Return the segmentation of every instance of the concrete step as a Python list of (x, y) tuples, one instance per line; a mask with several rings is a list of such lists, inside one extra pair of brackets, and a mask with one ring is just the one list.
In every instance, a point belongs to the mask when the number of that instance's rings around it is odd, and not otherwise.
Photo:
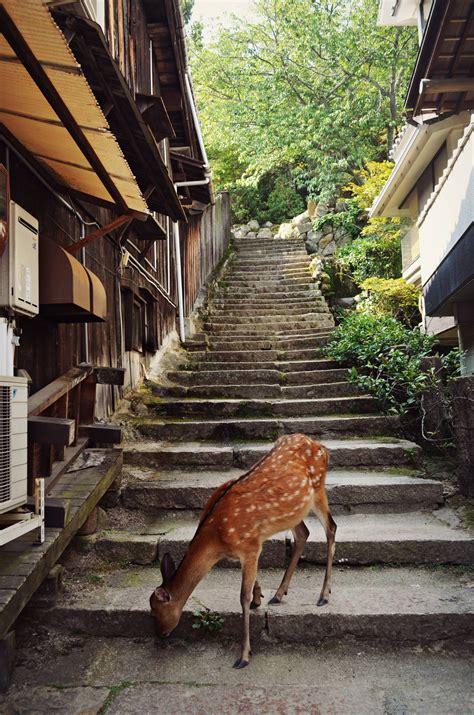
[[(474, 534), (466, 529), (451, 527), (438, 517), (435, 513), (415, 511), (406, 513), (375, 513), (339, 514), (336, 519), (337, 529), (335, 563), (357, 566), (377, 564), (445, 564), (472, 565), (474, 557)], [(90, 540), (101, 557), (109, 561), (122, 560), (145, 565), (148, 552), (148, 564), (169, 551), (176, 563), (182, 559), (197, 527), (198, 517), (178, 513), (158, 519), (151, 517), (145, 525), (128, 531), (98, 533), (96, 538)], [(265, 542), (259, 562), (261, 569), (277, 567), (283, 568), (291, 550), (292, 535), (290, 531), (277, 534)], [(310, 516), (304, 521), (310, 532), (302, 558), (306, 564), (320, 565), (326, 563), (326, 541), (321, 524), (315, 517)], [(237, 563), (225, 560), (218, 564), (222, 567), (235, 567)]]
[[(349, 513), (397, 513), (435, 509), (443, 503), (443, 488), (441, 482), (414, 476), (416, 471), (402, 475), (381, 471), (366, 471), (334, 470), (329, 472), (327, 479), (327, 489), (331, 510), (334, 515)], [(125, 507), (156, 516), (167, 511), (182, 511), (191, 512), (202, 509), (215, 489), (225, 481), (239, 477), (242, 472), (238, 470), (200, 472), (162, 471), (158, 472), (129, 468), (127, 475), (128, 482), (122, 491), (122, 502)]]
[(246, 418), (251, 416), (258, 417), (288, 417), (359, 414), (372, 414), (377, 413), (377, 403), (373, 397), (365, 396), (343, 397), (335, 399), (320, 399), (313, 398), (293, 400), (268, 398), (260, 399), (233, 399), (175, 398), (152, 397), (144, 400), (151, 414), (162, 417), (194, 417), (220, 419), (230, 417)]
[[(471, 636), (474, 611), (472, 590), (463, 577), (449, 569), (424, 569), (405, 567), (374, 570), (370, 568), (352, 569), (335, 567), (330, 603), (322, 608), (315, 606), (323, 580), (323, 568), (308, 566), (297, 570), (289, 592), (282, 604), (267, 607), (267, 602), (279, 585), (282, 575), (282, 568), (262, 571), (259, 578), (265, 598), (263, 607), (251, 613), (252, 646), (255, 650), (271, 640), (286, 643), (307, 643), (316, 646), (347, 638), (371, 642), (386, 642), (401, 644), (423, 645), (442, 640), (463, 639)], [(41, 626), (90, 636), (132, 638), (154, 635), (154, 624), (150, 617), (149, 600), (151, 594), (160, 581), (157, 568), (124, 569), (104, 575), (100, 584), (78, 590), (75, 598), (65, 597), (53, 608), (41, 613)], [(172, 637), (202, 641), (201, 631), (193, 629), (194, 613), (207, 607), (220, 614), (224, 623), (217, 637), (240, 639), (242, 620), (239, 598), (240, 588), (240, 573), (235, 569), (214, 569), (198, 586), (186, 605), (179, 624)], [(231, 655), (224, 664), (230, 669)]]
[(137, 430), (145, 437), (156, 440), (173, 441), (205, 440), (222, 441), (243, 439), (274, 440), (281, 435), (301, 432), (322, 440), (329, 438), (351, 436), (400, 436), (399, 419), (393, 416), (373, 415), (349, 415), (351, 416), (275, 418), (231, 418), (191, 420), (174, 419), (146, 421), (139, 424)]
[[(192, 467), (197, 469), (222, 468), (248, 468), (264, 456), (272, 446), (272, 442), (233, 442), (217, 445), (211, 442), (190, 442), (174, 443), (161, 441), (127, 443), (124, 448), (124, 463), (135, 466), (144, 466), (150, 468), (182, 468)], [(394, 467), (416, 467), (422, 455), (420, 448), (413, 443), (393, 438), (365, 439), (344, 439), (324, 440), (324, 444), (330, 452), (331, 464), (334, 468), (347, 467), (351, 468)]]
[(276, 369), (241, 369), (239, 364), (235, 365), (233, 370), (224, 369), (206, 370), (206, 362), (202, 366), (197, 367), (193, 370), (172, 371), (167, 373), (168, 379), (182, 385), (215, 384), (269, 384), (273, 383), (283, 385), (314, 384), (320, 384), (330, 382), (340, 382), (347, 379), (347, 369), (341, 369), (288, 372), (282, 372)]

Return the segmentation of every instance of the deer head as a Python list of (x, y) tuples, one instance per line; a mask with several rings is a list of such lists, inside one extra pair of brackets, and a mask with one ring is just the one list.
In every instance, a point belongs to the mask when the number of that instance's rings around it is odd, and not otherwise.
[(182, 611), (182, 604), (173, 599), (168, 587), (175, 575), (176, 569), (174, 562), (170, 554), (166, 553), (162, 560), (160, 568), (163, 579), (162, 585), (156, 588), (153, 592), (150, 598), (151, 615), (155, 620), (155, 629), (158, 636), (163, 638), (169, 636), (178, 624)]

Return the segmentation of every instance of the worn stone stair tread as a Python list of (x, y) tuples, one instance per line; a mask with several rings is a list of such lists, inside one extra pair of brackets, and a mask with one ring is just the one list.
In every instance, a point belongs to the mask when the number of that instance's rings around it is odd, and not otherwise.
[[(287, 597), (279, 606), (268, 606), (267, 602), (280, 584), (282, 569), (261, 570), (259, 578), (265, 598), (262, 607), (251, 614), (252, 640), (255, 645), (264, 635), (278, 641), (314, 643), (349, 636), (359, 639), (384, 639), (417, 644), (472, 635), (474, 608), (474, 592), (462, 578), (448, 569), (423, 569), (404, 567), (375, 570), (368, 568), (355, 569), (335, 568), (330, 602), (322, 608), (315, 606), (323, 578), (323, 569), (308, 566), (297, 570)], [(42, 616), (42, 623), (60, 629), (98, 636), (125, 637), (152, 636), (154, 632), (149, 607), (149, 596), (161, 580), (157, 568), (119, 570), (107, 576), (104, 585), (77, 591), (74, 600), (64, 599)], [(196, 632), (192, 629), (193, 613), (205, 606), (220, 614), (225, 619), (219, 637), (231, 636), (238, 639), (241, 631), (240, 576), (239, 571), (214, 569), (198, 586), (187, 603), (180, 624), (172, 637), (196, 637)]]
[(371, 415), (339, 415), (319, 417), (310, 416), (288, 417), (257, 417), (208, 419), (198, 418), (174, 419), (169, 417), (165, 419), (151, 419), (138, 425), (139, 432), (147, 437), (165, 440), (171, 439), (177, 441), (193, 439), (219, 440), (236, 438), (275, 439), (280, 435), (302, 432), (324, 440), (332, 436), (345, 435), (399, 436), (400, 424), (397, 416)]
[[(236, 441), (229, 440), (219, 444), (203, 441), (187, 442), (153, 441), (135, 442), (124, 447), (124, 460), (126, 464), (175, 467), (181, 468), (185, 465), (198, 468), (221, 467), (237, 467), (248, 468), (269, 451), (273, 441), (260, 442), (256, 441)], [(399, 466), (414, 466), (422, 453), (418, 446), (405, 440), (382, 438), (376, 439), (325, 439), (324, 444), (329, 450), (333, 464), (339, 467), (356, 467), (389, 466), (395, 464)]]
[(347, 374), (347, 368), (341, 368), (337, 362), (329, 359), (317, 359), (313, 360), (300, 360), (277, 362), (279, 361), (267, 362), (248, 362), (242, 361), (238, 363), (230, 362), (197, 361), (188, 363), (189, 366), (198, 371), (208, 371), (221, 370), (230, 371), (275, 370), (279, 372), (294, 373), (303, 371), (344, 370)]
[[(410, 476), (381, 471), (357, 471), (336, 469), (328, 473), (327, 482), (327, 490), (331, 508), (335, 514), (356, 510), (366, 512), (372, 511), (397, 512), (437, 508), (443, 501), (443, 485), (439, 481), (415, 476), (416, 470)], [(138, 468), (128, 468), (128, 483), (123, 489), (122, 500), (125, 507), (131, 509), (140, 509), (148, 513), (166, 513), (170, 510), (200, 510), (217, 487), (229, 479), (236, 479), (242, 474), (242, 470), (232, 468), (226, 471), (185, 472), (181, 471), (174, 472), (145, 470)]]

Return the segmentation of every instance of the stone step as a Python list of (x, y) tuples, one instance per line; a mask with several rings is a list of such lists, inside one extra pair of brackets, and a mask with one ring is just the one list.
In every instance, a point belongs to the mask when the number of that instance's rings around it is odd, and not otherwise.
[(263, 300), (252, 297), (239, 299), (229, 299), (223, 298), (217, 295), (209, 305), (208, 310), (234, 312), (238, 313), (247, 310), (254, 312), (258, 309), (265, 311), (281, 311), (285, 310), (297, 312), (299, 311), (310, 312), (316, 307), (327, 306), (327, 303), (322, 295), (313, 295), (308, 299), (279, 296), (279, 298), (271, 300)]
[(272, 281), (278, 282), (283, 281), (303, 280), (309, 282), (311, 278), (307, 265), (303, 267), (288, 268), (284, 267), (276, 268), (272, 270), (262, 270), (257, 267), (253, 270), (249, 269), (234, 270), (228, 273), (225, 279), (225, 284), (231, 284), (235, 282), (252, 282), (257, 283)]
[[(340, 566), (335, 567), (330, 602), (320, 609), (316, 605), (324, 575), (322, 567), (302, 566), (296, 571), (288, 595), (280, 605), (266, 605), (279, 586), (282, 576), (282, 567), (260, 571), (259, 580), (265, 597), (262, 607), (251, 614), (252, 648), (264, 648), (270, 637), (273, 641), (311, 644), (315, 646), (349, 638), (371, 643), (384, 641), (420, 645), (465, 638), (471, 636), (474, 611), (472, 591), (464, 578), (455, 571), (439, 567), (434, 569), (409, 567), (348, 569)], [(51, 609), (41, 613), (41, 626), (90, 636), (132, 638), (155, 635), (149, 604), (150, 595), (161, 582), (157, 568), (124, 569), (104, 575), (100, 584), (78, 591), (73, 600), (67, 595)], [(238, 647), (242, 626), (241, 608), (239, 603), (240, 573), (235, 569), (224, 570), (215, 568), (198, 586), (185, 606), (180, 622), (171, 638), (202, 640), (201, 630), (193, 629), (194, 613), (207, 607), (220, 614), (224, 625), (215, 638), (232, 638)], [(203, 647), (190, 644), (188, 648), (198, 648), (197, 658)], [(230, 667), (232, 659), (230, 654), (223, 667)]]
[[(291, 300), (299, 301), (302, 300), (306, 301), (315, 298), (320, 298), (322, 294), (320, 289), (313, 284), (309, 287), (303, 288), (298, 287), (292, 290), (276, 289), (271, 288), (253, 289), (250, 291), (243, 291), (235, 287), (223, 289), (220, 293), (220, 298), (226, 301), (233, 300), (239, 302), (241, 297), (243, 306), (248, 303), (253, 303), (262, 304), (270, 302), (275, 304), (279, 301), (286, 304)], [(246, 295), (252, 297), (245, 298)]]
[(241, 418), (252, 417), (290, 417), (311, 416), (361, 414), (373, 414), (377, 412), (377, 403), (373, 397), (364, 396), (342, 397), (335, 399), (276, 399), (272, 398), (256, 399), (228, 399), (170, 398), (156, 397), (144, 400), (151, 414), (163, 417), (199, 417), (205, 419), (210, 416), (214, 419), (237, 417)]
[(287, 292), (294, 290), (303, 290), (310, 285), (310, 278), (309, 277), (293, 278), (271, 279), (264, 280), (238, 279), (229, 279), (226, 285), (226, 294), (232, 289), (236, 290), (251, 291), (257, 294), (281, 289)]
[(212, 318), (208, 322), (211, 329), (221, 326), (224, 328), (241, 325), (244, 330), (251, 327), (261, 327), (270, 331), (274, 328), (281, 329), (281, 327), (305, 327), (309, 324), (312, 325), (320, 319), (326, 319), (329, 312), (328, 307), (324, 311), (324, 306), (315, 306), (312, 311), (307, 311), (298, 315), (294, 313), (289, 313), (286, 315), (266, 315), (260, 316), (253, 314), (249, 315), (245, 314), (231, 314), (227, 311), (212, 314)]
[(228, 340), (252, 343), (280, 339), (297, 339), (310, 338), (314, 336), (323, 336), (328, 337), (330, 332), (334, 327), (334, 321), (332, 315), (328, 313), (319, 317), (312, 326), (308, 323), (299, 324), (296, 320), (292, 323), (298, 327), (291, 328), (291, 323), (287, 325), (281, 324), (270, 329), (262, 325), (225, 325), (221, 324), (211, 328), (211, 324), (203, 323), (210, 341), (215, 340), (227, 341)]
[(396, 416), (370, 415), (350, 415), (352, 416), (273, 418), (222, 418), (218, 420), (213, 419), (175, 420), (171, 419), (146, 421), (140, 423), (137, 428), (138, 432), (146, 438), (165, 441), (223, 441), (244, 439), (273, 440), (282, 435), (301, 432), (321, 440), (337, 437), (358, 436), (400, 436), (399, 420)]
[(257, 339), (250, 342), (248, 338), (243, 340), (225, 339), (220, 339), (216, 336), (211, 336), (209, 340), (209, 350), (219, 352), (234, 352), (239, 351), (246, 352), (250, 347), (253, 351), (260, 350), (264, 351), (267, 350), (290, 351), (321, 348), (327, 344), (329, 335), (310, 335), (312, 336), (296, 337), (274, 336), (270, 339)]
[(251, 308), (247, 308), (237, 305), (229, 307), (214, 305), (206, 310), (205, 316), (212, 320), (227, 318), (229, 322), (238, 319), (242, 319), (246, 317), (257, 322), (264, 322), (270, 320), (276, 316), (288, 319), (298, 319), (299, 316), (323, 312), (327, 314), (328, 306), (323, 302), (314, 302), (296, 306), (265, 307), (257, 305)]
[[(331, 511), (335, 515), (347, 513), (399, 513), (419, 510), (432, 510), (443, 504), (443, 486), (439, 481), (417, 477), (414, 472), (402, 475), (379, 471), (351, 471), (333, 470), (328, 473), (327, 482), (327, 490)], [(215, 489), (225, 481), (239, 477), (242, 471), (234, 469), (223, 472), (154, 472), (137, 469), (129, 469), (127, 476), (128, 484), (122, 489), (122, 504), (129, 509), (140, 510), (144, 513), (157, 515), (166, 510), (191, 512), (202, 509)]]
[(251, 362), (223, 362), (207, 360), (193, 360), (191, 357), (189, 361), (186, 365), (186, 370), (205, 371), (224, 371), (226, 372), (240, 370), (248, 372), (255, 370), (275, 370), (279, 372), (290, 373), (295, 373), (303, 371), (324, 372), (330, 375), (333, 371), (335, 376), (339, 373), (342, 379), (343, 373), (347, 376), (347, 368), (339, 368), (337, 362), (329, 359), (305, 360), (298, 360), (283, 362)]
[(280, 361), (285, 362), (296, 360), (297, 361), (302, 361), (322, 359), (321, 349), (299, 349), (275, 348), (271, 349), (270, 347), (252, 349), (254, 344), (251, 349), (224, 350), (214, 349), (205, 351), (199, 350), (191, 353), (196, 361), (201, 361), (205, 360), (213, 362), (240, 362), (247, 363), (251, 361), (260, 362)]
[(186, 397), (191, 398), (198, 397), (250, 399), (255, 398), (286, 398), (290, 399), (301, 398), (336, 398), (356, 396), (360, 395), (360, 389), (344, 380), (343, 382), (285, 386), (277, 384), (268, 384), (264, 382), (253, 382), (249, 384), (208, 384), (163, 386), (155, 387), (153, 391), (157, 396), (170, 397)]
[[(167, 372), (168, 379), (182, 385), (213, 384), (269, 384), (273, 383), (287, 385), (327, 383), (344, 381), (347, 377), (347, 369), (342, 369), (288, 372), (281, 372), (276, 369), (232, 369), (209, 370), (205, 368), (197, 368), (193, 371), (187, 370)], [(239, 364), (233, 367), (240, 368)]]
[[(422, 564), (453, 564), (471, 566), (474, 558), (474, 537), (471, 531), (461, 528), (453, 528), (439, 518), (435, 512), (414, 511), (405, 513), (373, 513), (339, 514), (336, 520), (337, 526), (335, 563), (356, 566), (365, 566), (375, 564), (417, 565)], [(149, 563), (169, 552), (177, 564), (182, 559), (197, 527), (198, 517), (176, 513), (159, 519), (151, 517), (145, 525), (131, 530), (100, 533), (90, 541), (101, 558), (112, 562), (120, 560), (143, 564)], [(289, 530), (273, 536), (265, 542), (259, 561), (260, 569), (283, 568), (291, 550), (292, 537)], [(310, 532), (302, 558), (305, 564), (317, 565), (326, 564), (326, 541), (322, 526), (313, 515), (304, 520)], [(237, 563), (224, 560), (219, 563), (220, 567), (235, 567)], [(447, 510), (454, 519), (455, 513)]]
[(299, 330), (306, 331), (311, 330), (317, 333), (325, 331), (327, 335), (334, 327), (334, 319), (332, 315), (328, 310), (301, 317), (296, 316), (290, 317), (285, 316), (285, 320), (274, 321), (273, 316), (261, 322), (253, 321), (251, 316), (244, 316), (245, 322), (234, 322), (226, 316), (224, 320), (214, 319), (204, 321), (203, 326), (205, 331), (209, 333), (217, 334), (233, 332), (245, 334), (249, 331), (249, 335), (259, 334), (271, 338), (273, 334), (281, 334), (291, 330), (291, 335)]
[[(229, 442), (224, 445), (202, 442), (184, 442), (175, 444), (167, 442), (153, 441), (149, 442), (135, 442), (124, 446), (124, 463), (131, 465), (152, 468), (181, 468), (192, 467), (197, 469), (222, 468), (248, 468), (264, 456), (272, 446), (271, 442)], [(377, 467), (415, 467), (421, 458), (421, 449), (413, 443), (393, 438), (365, 439), (325, 440), (324, 443), (330, 453), (332, 467), (366, 468)]]

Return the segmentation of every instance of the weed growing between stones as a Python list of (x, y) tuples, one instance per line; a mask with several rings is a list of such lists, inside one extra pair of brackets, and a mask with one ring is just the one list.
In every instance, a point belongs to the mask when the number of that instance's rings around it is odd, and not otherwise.
[(193, 612), (194, 620), (192, 628), (197, 630), (199, 629), (211, 633), (218, 632), (223, 627), (224, 619), (219, 613), (211, 611), (209, 608), (205, 607)]

